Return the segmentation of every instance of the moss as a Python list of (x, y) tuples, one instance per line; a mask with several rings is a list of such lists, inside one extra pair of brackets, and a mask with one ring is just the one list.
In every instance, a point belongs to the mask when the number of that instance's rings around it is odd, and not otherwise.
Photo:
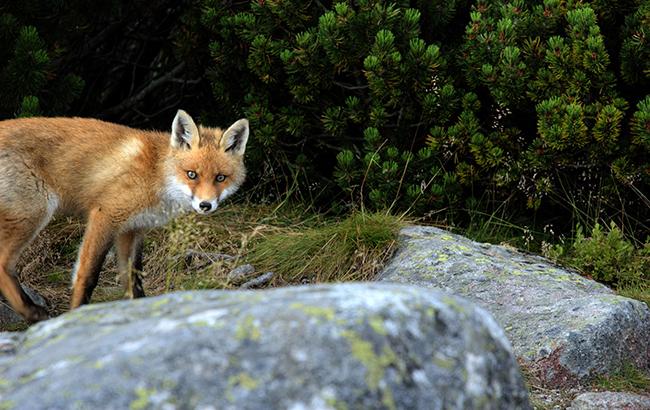
[(141, 410), (146, 408), (149, 403), (149, 397), (157, 392), (155, 389), (147, 389), (141, 387), (136, 389), (135, 394), (136, 392), (136, 399), (130, 403), (130, 410)]
[(336, 398), (327, 398), (325, 401), (328, 406), (336, 410), (348, 410), (348, 407), (346, 403), (335, 399)]
[(477, 264), (486, 264), (490, 262), (492, 260), (486, 257), (478, 257), (474, 259), (474, 262)]
[(251, 315), (247, 315), (244, 319), (240, 320), (237, 326), (235, 336), (240, 341), (245, 339), (249, 339), (255, 341), (259, 340), (261, 336), (260, 331), (258, 327), (254, 322), (254, 317)]
[(384, 320), (382, 317), (378, 316), (372, 316), (374, 317), (370, 318), (369, 323), (371, 327), (375, 332), (376, 333), (380, 335), (385, 335), (388, 333), (387, 332), (384, 325)]
[(170, 303), (170, 298), (164, 298), (157, 300), (151, 304), (151, 307), (154, 309), (158, 309), (163, 306), (169, 303)]
[(453, 369), (456, 365), (455, 361), (449, 358), (437, 356), (433, 358), (433, 363), (438, 367), (445, 370), (449, 370)]
[[(386, 369), (392, 365), (396, 365), (398, 361), (396, 354), (389, 346), (385, 345), (381, 355), (376, 354), (371, 343), (363, 339), (353, 331), (349, 330), (342, 333), (343, 337), (349, 342), (353, 357), (365, 366), (366, 370), (366, 383), (371, 390), (379, 390), (379, 385), (385, 374)], [(392, 393), (388, 388), (381, 388), (382, 402), (388, 409), (396, 409)]]
[(2, 400), (4, 401), (0, 401), (0, 410), (8, 410), (12, 409), (16, 407), (16, 403), (14, 401), (10, 400)]
[(302, 303), (296, 302), (290, 305), (290, 308), (301, 311), (312, 317), (322, 318), (328, 321), (332, 321), (335, 317), (335, 309), (327, 307), (322, 307), (307, 305)]
[(397, 409), (391, 390), (387, 388), (386, 388), (382, 390), (382, 404), (387, 408), (392, 410), (396, 410)]
[(444, 295), (441, 299), (443, 303), (447, 305), (455, 311), (462, 314), (466, 313), (466, 311), (464, 307), (458, 302), (458, 300), (450, 296)]
[(249, 375), (245, 371), (233, 376), (228, 379), (228, 383), (229, 387), (234, 386), (239, 386), (247, 390), (253, 390), (259, 385), (259, 381), (256, 380)]
[(57, 334), (56, 336), (49, 338), (48, 339), (44, 345), (44, 347), (46, 347), (51, 346), (64, 340), (65, 338), (65, 334)]
[(448, 254), (440, 253), (437, 258), (437, 261), (440, 262), (445, 262), (449, 260), (449, 256), (447, 255)]
[(233, 393), (232, 388), (236, 386), (241, 387), (249, 391), (255, 389), (260, 383), (245, 372), (240, 373), (229, 377), (227, 389), (225, 395), (226, 399), (231, 403), (235, 401), (235, 398)]

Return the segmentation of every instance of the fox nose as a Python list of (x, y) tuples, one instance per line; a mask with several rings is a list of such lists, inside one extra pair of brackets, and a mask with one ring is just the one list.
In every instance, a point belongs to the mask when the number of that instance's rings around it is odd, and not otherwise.
[(212, 206), (210, 202), (204, 201), (199, 204), (199, 207), (202, 211), (207, 212), (211, 210)]

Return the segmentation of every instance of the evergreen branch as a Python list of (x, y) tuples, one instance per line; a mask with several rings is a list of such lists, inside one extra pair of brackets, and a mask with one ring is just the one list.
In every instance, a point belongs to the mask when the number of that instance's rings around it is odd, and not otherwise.
[(182, 62), (175, 67), (175, 68), (163, 75), (150, 82), (147, 86), (143, 88), (136, 94), (123, 101), (119, 104), (108, 109), (103, 112), (102, 115), (107, 116), (111, 116), (121, 112), (133, 106), (145, 98), (160, 87), (169, 82), (178, 74), (183, 71), (186, 63)]
[(356, 86), (336, 81), (333, 81), (333, 85), (334, 84), (344, 89), (349, 90), (353, 90), (366, 89), (370, 87), (367, 85), (362, 85)]

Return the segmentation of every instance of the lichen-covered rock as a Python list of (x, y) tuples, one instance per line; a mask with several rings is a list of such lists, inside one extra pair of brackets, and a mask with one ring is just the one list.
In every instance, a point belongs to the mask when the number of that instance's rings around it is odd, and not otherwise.
[(440, 292), (401, 285), (376, 283), (284, 288), (265, 291), (212, 291), (176, 293), (153, 298), (90, 305), (29, 328), (10, 361), (0, 361), (0, 408), (40, 409), (95, 408), (336, 409), (529, 409), (527, 394), (507, 338), (488, 312), (463, 299)]
[(551, 386), (565, 386), (601, 374), (613, 372), (625, 364), (631, 363), (642, 369), (650, 370), (650, 309), (644, 303), (615, 295), (607, 287), (551, 263), (543, 258), (525, 254), (500, 246), (478, 243), (436, 228), (412, 226), (402, 230), (400, 236), (400, 248), (394, 258), (379, 275), (380, 280), (413, 284), (431, 288), (436, 287), (468, 298), (490, 311), (505, 330), (517, 355), (525, 359), (542, 381)]
[(569, 408), (569, 410), (608, 410), (613, 409), (636, 410), (650, 410), (650, 396), (641, 395), (621, 392), (591, 392), (584, 393), (576, 397)]

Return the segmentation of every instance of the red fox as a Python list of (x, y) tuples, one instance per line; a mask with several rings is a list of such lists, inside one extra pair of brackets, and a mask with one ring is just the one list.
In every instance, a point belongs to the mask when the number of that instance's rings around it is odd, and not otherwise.
[(198, 126), (186, 112), (179, 110), (172, 122), (171, 135), (160, 132), (138, 130), (93, 119), (75, 118), (31, 118), (0, 121), (0, 290), (14, 310), (31, 323), (48, 318), (45, 308), (35, 304), (23, 290), (16, 276), (15, 267), (20, 253), (48, 223), (56, 211), (85, 218), (87, 224), (73, 273), (70, 307), (74, 308), (89, 302), (105, 257), (111, 246), (115, 246), (121, 280), (127, 294), (137, 297), (144, 296), (139, 276), (127, 281), (125, 276), (142, 269), (142, 240), (147, 229), (165, 224), (174, 215), (192, 210), (200, 214), (210, 214), (216, 210), (220, 202), (237, 190), (245, 179), (244, 154), (249, 133), (249, 125), (246, 119), (239, 119), (226, 130)]

